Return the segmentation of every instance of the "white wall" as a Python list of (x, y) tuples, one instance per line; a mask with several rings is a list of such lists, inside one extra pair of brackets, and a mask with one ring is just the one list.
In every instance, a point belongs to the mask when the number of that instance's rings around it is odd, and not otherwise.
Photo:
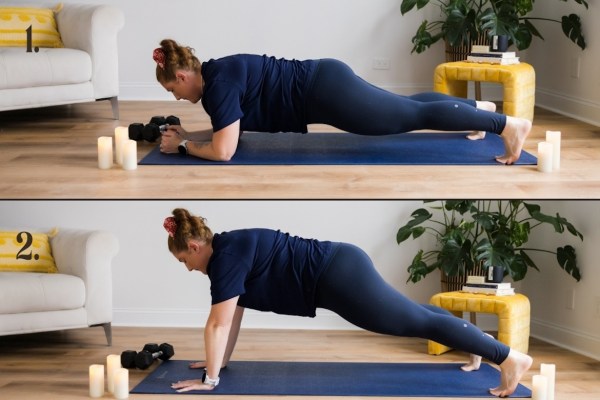
[[(410, 38), (421, 20), (401, 17), (398, 0), (379, 0), (375, 2), (363, 0), (229, 0), (225, 1), (205, 0), (172, 0), (168, 2), (153, 0), (102, 0), (122, 9), (125, 15), (125, 25), (119, 36), (121, 99), (173, 99), (155, 81), (155, 65), (150, 56), (162, 38), (171, 38), (194, 48), (198, 57), (203, 61), (236, 53), (257, 53), (297, 59), (332, 57), (345, 61), (352, 66), (359, 75), (372, 82), (398, 92), (416, 93), (431, 88), (432, 66), (441, 60), (444, 54), (432, 52), (424, 56), (410, 56)], [(373, 70), (372, 59), (382, 57), (391, 60), (391, 70)], [(97, 0), (68, 0), (64, 2), (97, 3)], [(420, 67), (424, 61), (428, 68)]]
[[(536, 68), (536, 104), (563, 114), (569, 115), (600, 127), (600, 74), (598, 74), (598, 66), (600, 62), (600, 27), (596, 22), (600, 16), (600, 4), (596, 1), (589, 1), (589, 11), (572, 1), (564, 2), (554, 0), (536, 4), (536, 16), (545, 17), (555, 19), (559, 16), (575, 13), (581, 17), (587, 48), (583, 51), (564, 36), (559, 24), (541, 21), (534, 22), (545, 38), (544, 42), (535, 37), (534, 43), (527, 52), (527, 60)], [(580, 63), (579, 79), (572, 76), (572, 71), (578, 59)]]
[[(267, 227), (279, 229), (298, 235), (320, 239), (351, 242), (361, 247), (372, 257), (377, 268), (386, 280), (415, 301), (427, 302), (431, 295), (439, 291), (439, 274), (433, 274), (417, 284), (407, 283), (406, 268), (418, 249), (426, 246), (420, 241), (408, 241), (399, 246), (395, 242), (396, 230), (408, 220), (411, 212), (423, 205), (417, 201), (2, 201), (0, 205), (0, 226), (25, 227), (54, 227), (100, 229), (114, 232), (120, 243), (120, 251), (113, 264), (114, 325), (141, 326), (202, 326), (208, 314), (210, 302), (208, 279), (199, 273), (190, 273), (170, 255), (166, 247), (166, 233), (161, 224), (174, 207), (185, 207), (205, 217), (215, 232), (248, 227)], [(582, 281), (577, 283), (557, 267), (551, 257), (533, 255), (543, 272), (530, 271), (518, 290), (529, 296), (532, 304), (532, 334), (600, 360), (600, 318), (598, 311), (600, 272), (597, 266), (600, 218), (600, 201), (555, 201), (540, 203), (544, 212), (551, 214), (558, 212), (576, 226), (586, 238), (583, 243), (566, 235), (557, 235), (545, 228), (536, 232), (532, 244), (547, 248), (570, 243), (576, 248), (583, 275)], [(316, 319), (285, 317), (247, 310), (244, 327), (322, 329), (351, 328), (347, 324), (331, 313), (320, 310)], [(566, 292), (571, 289), (575, 290), (575, 310), (567, 310)], [(489, 320), (481, 318), (480, 323), (489, 324)]]
[[(420, 55), (410, 53), (412, 46), (410, 39), (423, 19), (435, 20), (439, 11), (432, 5), (423, 10), (402, 17), (399, 10), (400, 0), (229, 0), (225, 1), (201, 0), (101, 0), (107, 4), (112, 4), (122, 9), (125, 15), (125, 26), (119, 37), (120, 79), (120, 98), (124, 100), (163, 100), (172, 98), (155, 81), (151, 54), (162, 38), (169, 37), (195, 48), (201, 60), (242, 52), (266, 54), (297, 59), (331, 57), (345, 61), (361, 76), (372, 83), (400, 94), (411, 94), (432, 89), (432, 70), (444, 57), (441, 43)], [(600, 75), (596, 72), (600, 60), (600, 26), (594, 22), (600, 17), (600, 5), (591, 0), (589, 11), (572, 1), (566, 2), (555, 0), (536, 5), (533, 15), (553, 18), (573, 12), (581, 15), (588, 46), (583, 52), (563, 35), (559, 24), (540, 21), (534, 22), (546, 40), (534, 38), (534, 45), (520, 56), (535, 67), (537, 75), (536, 104), (600, 126)], [(484, 85), (483, 96), (491, 100), (500, 100), (501, 92), (499, 85)], [(392, 62), (389, 71), (372, 69), (373, 58), (388, 58)], [(581, 61), (580, 78), (571, 78), (571, 65), (577, 58)], [(98, 0), (66, 0), (63, 2), (98, 3)], [(47, 0), (32, 0), (31, 3), (55, 4)], [(0, 0), (0, 3), (15, 3), (9, 0)]]
[[(531, 247), (554, 248), (570, 244), (575, 247), (582, 275), (581, 281), (577, 282), (560, 269), (552, 255), (541, 255), (536, 257), (536, 262), (540, 268), (541, 272), (530, 271), (523, 284), (524, 291), (530, 299), (532, 308), (532, 335), (594, 357), (600, 360), (600, 275), (598, 263), (600, 236), (600, 203), (596, 201), (557, 201), (549, 203), (549, 207), (544, 206), (543, 210), (548, 214), (558, 213), (574, 224), (582, 233), (584, 237), (583, 242), (573, 236), (566, 234), (560, 235), (555, 233), (553, 229), (545, 227), (540, 231), (543, 235), (532, 236)], [(571, 302), (571, 291), (574, 291), (574, 310), (569, 310), (568, 306)]]

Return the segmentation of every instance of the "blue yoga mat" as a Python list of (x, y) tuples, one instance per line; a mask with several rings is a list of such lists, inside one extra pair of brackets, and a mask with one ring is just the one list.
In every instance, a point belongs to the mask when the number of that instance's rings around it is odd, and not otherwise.
[[(157, 146), (140, 161), (140, 165), (322, 165), (500, 165), (494, 157), (505, 153), (502, 140), (498, 135), (488, 133), (484, 140), (471, 141), (465, 138), (466, 133), (407, 133), (383, 136), (368, 136), (345, 133), (269, 133), (249, 132), (242, 135), (235, 155), (230, 162), (215, 162), (178, 154), (162, 154)], [(538, 163), (535, 156), (523, 151), (517, 165), (534, 165)]]
[[(480, 370), (472, 372), (463, 372), (458, 363), (368, 363), (298, 362), (238, 361), (229, 363), (228, 367), (220, 372), (221, 383), (215, 390), (207, 392), (201, 391), (184, 392), (188, 394), (239, 395), (367, 396), (412, 397), (495, 397), (489, 394), (488, 389), (499, 386), (500, 372), (487, 364), (482, 364)], [(131, 391), (131, 393), (160, 394), (179, 394), (169, 386), (178, 380), (201, 379), (202, 370), (188, 369), (189, 361), (171, 360), (163, 363)], [(511, 398), (531, 397), (531, 391), (520, 384)]]

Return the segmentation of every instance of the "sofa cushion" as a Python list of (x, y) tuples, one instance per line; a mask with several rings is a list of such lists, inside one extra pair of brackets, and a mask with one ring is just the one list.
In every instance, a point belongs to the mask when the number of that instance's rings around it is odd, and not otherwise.
[[(0, 46), (15, 46), (25, 48), (28, 44), (28, 40), (31, 47), (63, 47), (54, 14), (54, 10), (34, 7), (0, 7)], [(63, 7), (61, 4), (57, 10)]]
[(27, 53), (23, 48), (7, 47), (0, 47), (0, 89), (14, 89), (49, 86), (56, 86), (82, 83), (90, 81), (92, 76), (92, 63), (89, 54), (80, 50), (64, 48), (54, 49), (41, 48), (38, 52)]
[(84, 306), (86, 296), (84, 283), (79, 277), (63, 274), (25, 273), (15, 272), (0, 272), (0, 314), (5, 314), (77, 309)]
[(25, 272), (38, 272), (53, 273), (58, 272), (52, 253), (49, 241), (49, 236), (43, 233), (38, 233), (26, 231), (0, 231), (0, 271)]

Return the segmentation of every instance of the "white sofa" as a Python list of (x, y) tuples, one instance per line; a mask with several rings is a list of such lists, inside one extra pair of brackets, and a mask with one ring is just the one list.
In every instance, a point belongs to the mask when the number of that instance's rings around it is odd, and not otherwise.
[(111, 263), (118, 250), (118, 241), (113, 234), (101, 231), (59, 229), (58, 234), (49, 240), (58, 273), (0, 272), (0, 336), (96, 326), (103, 326), (109, 347), (112, 343), (111, 323), (112, 319), (112, 284)]
[(114, 118), (119, 119), (118, 104), (118, 95), (119, 91), (117, 34), (124, 24), (124, 17), (122, 12), (117, 6), (73, 4), (66, 3), (56, 16), (57, 25), (65, 48), (39, 48), (39, 52), (27, 52), (25, 48), (17, 47), (0, 47), (0, 111), (60, 105), (110, 99)]

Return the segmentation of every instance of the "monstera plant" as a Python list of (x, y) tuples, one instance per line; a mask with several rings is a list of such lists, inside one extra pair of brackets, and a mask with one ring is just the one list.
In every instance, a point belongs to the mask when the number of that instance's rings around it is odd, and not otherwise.
[[(412, 52), (422, 53), (433, 44), (443, 39), (451, 46), (468, 46), (482, 36), (505, 35), (509, 37), (509, 44), (514, 44), (518, 50), (525, 50), (530, 46), (534, 36), (544, 40), (543, 36), (533, 23), (539, 21), (546, 21), (560, 24), (565, 35), (583, 50), (586, 46), (585, 39), (583, 35), (580, 17), (574, 13), (562, 16), (558, 19), (535, 17), (533, 11), (535, 0), (401, 0), (401, 13), (404, 15), (414, 9), (421, 9), (431, 3), (440, 9), (440, 19), (433, 21), (423, 20), (412, 40), (413, 46)], [(583, 6), (587, 9), (588, 5), (586, 0), (554, 0), (564, 2), (573, 1)], [(551, 0), (543, 0), (540, 4), (544, 4)]]
[(549, 215), (542, 213), (540, 205), (527, 203), (520, 200), (451, 200), (438, 202), (426, 208), (420, 208), (411, 213), (411, 219), (397, 231), (397, 243), (400, 244), (410, 238), (417, 239), (426, 233), (435, 236), (437, 244), (435, 248), (426, 250), (420, 249), (408, 267), (409, 277), (407, 281), (415, 283), (437, 269), (447, 276), (467, 276), (480, 264), (484, 270), (490, 266), (503, 267), (506, 275), (517, 281), (525, 277), (529, 268), (540, 269), (529, 255), (534, 252), (550, 253), (555, 255), (558, 266), (578, 282), (581, 278), (574, 247), (567, 245), (552, 249), (534, 248), (527, 246), (533, 231), (542, 226), (550, 224), (558, 234), (568, 233), (583, 240), (583, 235), (561, 215)]

